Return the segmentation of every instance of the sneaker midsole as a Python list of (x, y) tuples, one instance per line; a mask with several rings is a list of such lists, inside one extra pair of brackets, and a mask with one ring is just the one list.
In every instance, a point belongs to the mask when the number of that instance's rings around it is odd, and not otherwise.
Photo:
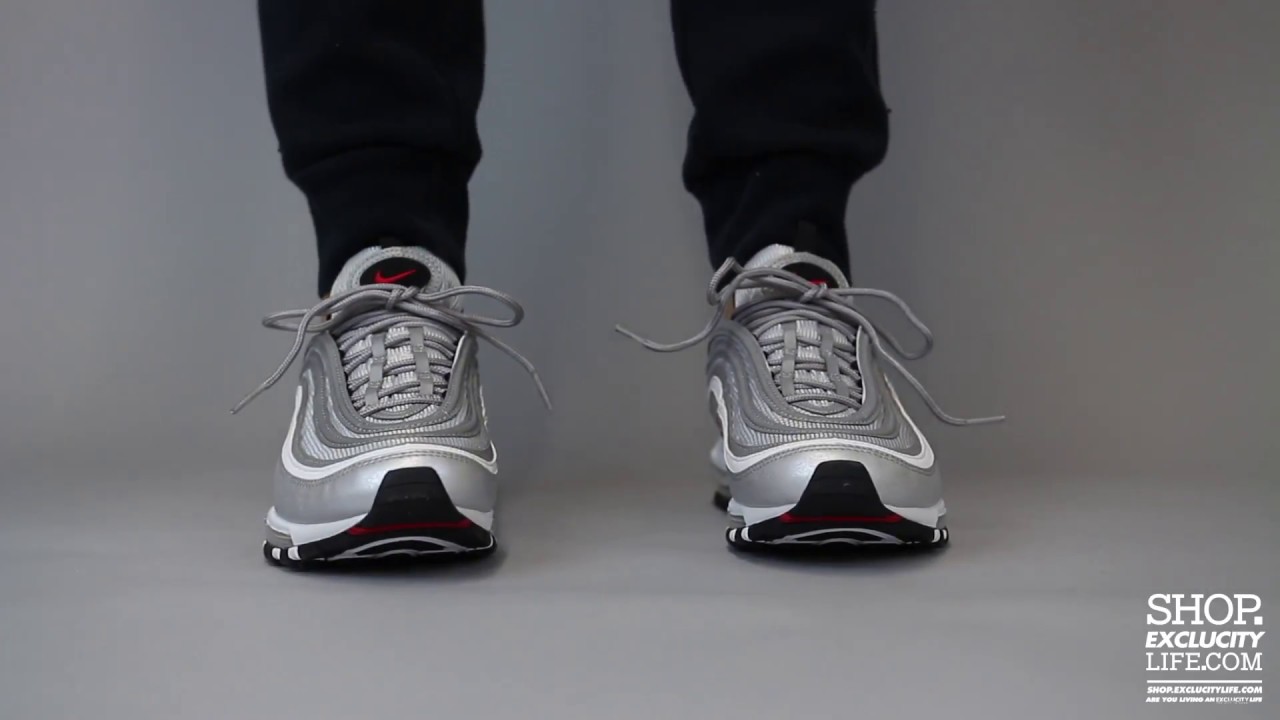
[[(340, 520), (321, 523), (295, 523), (280, 517), (273, 506), (266, 515), (266, 525), (270, 534), (290, 539), (295, 546), (332, 537), (347, 531), (361, 522), (368, 513), (364, 513)], [(486, 531), (493, 531), (494, 511), (483, 512), (466, 508), (457, 507), (458, 512)]]

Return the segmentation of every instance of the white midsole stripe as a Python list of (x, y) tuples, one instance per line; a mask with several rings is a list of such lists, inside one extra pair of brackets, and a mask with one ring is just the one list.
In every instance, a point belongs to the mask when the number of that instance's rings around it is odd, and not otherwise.
[(796, 503), (769, 507), (751, 507), (743, 505), (735, 499), (730, 499), (728, 504), (727, 511), (731, 516), (741, 517), (746, 525), (750, 525), (780, 516), (793, 508)]
[[(267, 515), (266, 522), (269, 528), (275, 532), (289, 537), (295, 545), (299, 545), (324, 539), (343, 533), (356, 525), (366, 517), (367, 513), (336, 521), (312, 524), (292, 523), (280, 517), (272, 506)], [(485, 512), (464, 508), (456, 508), (461, 514), (486, 531), (491, 531), (494, 523), (494, 511)]]
[(940, 500), (932, 506), (921, 508), (893, 506), (886, 504), (885, 508), (907, 520), (936, 529), (940, 518), (947, 513), (944, 501)]
[[(729, 500), (727, 511), (730, 515), (741, 517), (746, 525), (750, 525), (778, 517), (794, 508), (795, 504), (766, 507), (751, 507), (743, 505), (733, 498)], [(912, 507), (900, 507), (885, 504), (885, 508), (907, 520), (932, 528), (938, 528), (939, 518), (946, 514), (946, 507), (943, 499), (931, 506), (922, 508)]]
[(367, 513), (336, 521), (310, 524), (292, 523), (281, 518), (273, 506), (267, 514), (266, 523), (271, 530), (290, 537), (295, 546), (332, 537), (346, 531), (363, 520)]

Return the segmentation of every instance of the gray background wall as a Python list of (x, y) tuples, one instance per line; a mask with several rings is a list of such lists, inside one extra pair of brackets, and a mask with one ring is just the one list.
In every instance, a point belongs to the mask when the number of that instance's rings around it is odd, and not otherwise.
[[(856, 188), (849, 217), (858, 281), (903, 294), (935, 328), (940, 346), (919, 372), (951, 408), (976, 413), (1002, 409), (1013, 419), (1002, 429), (934, 432), (951, 465), (976, 473), (1123, 470), (1157, 474), (1264, 470), (1280, 402), (1273, 374), (1280, 352), (1266, 312), (1278, 305), (1280, 110), (1275, 43), (1279, 12), (1270, 2), (1130, 2), (887, 3), (881, 11), (886, 91), (894, 111), (892, 151), (884, 167)], [(2, 437), (7, 457), (80, 452), (125, 461), (141, 452), (193, 452), (206, 462), (264, 459), (279, 434), (289, 392), (273, 393), (237, 419), (223, 412), (269, 370), (289, 340), (255, 327), (264, 312), (308, 304), (314, 260), (304, 204), (280, 174), (264, 103), (254, 15), (249, 7), (189, 2), (132, 2), (98, 6), (56, 0), (5, 4), (0, 54), (0, 208), (6, 227), (0, 299), (4, 332)], [(488, 90), (481, 117), (487, 156), (475, 181), (474, 280), (506, 289), (527, 302), (530, 321), (512, 337), (546, 372), (559, 408), (545, 416), (512, 368), (496, 355), (487, 365), (497, 431), (518, 457), (573, 441), (592, 462), (617, 462), (620, 446), (682, 455), (704, 427), (699, 356), (651, 357), (609, 331), (618, 320), (670, 338), (700, 326), (705, 266), (696, 209), (677, 183), (688, 108), (674, 65), (663, 3), (562, 2), (491, 4)]]
[[(521, 373), (496, 352), (484, 358), (493, 429), (504, 457), (512, 553), (498, 577), (413, 592), (447, 594), (528, 644), (495, 661), (488, 652), (506, 644), (467, 636), (515, 689), (565, 712), (599, 701), (620, 717), (643, 712), (638, 696), (680, 717), (691, 705), (665, 705), (611, 674), (590, 694), (583, 674), (536, 682), (546, 659), (583, 664), (604, 650), (545, 629), (642, 624), (659, 612), (616, 595), (627, 589), (673, 604), (688, 587), (673, 577), (704, 577), (707, 592), (756, 592), (772, 573), (802, 587), (740, 606), (708, 631), (675, 603), (666, 629), (704, 628), (700, 649), (677, 652), (697, 667), (667, 681), (665, 698), (720, 691), (754, 697), (754, 709), (787, 707), (707, 671), (723, 657), (712, 651), (752, 637), (748, 617), (799, 601), (810, 618), (844, 616), (849, 596), (893, 614), (929, 615), (900, 597), (949, 592), (945, 607), (989, 608), (996, 593), (1024, 593), (988, 631), (999, 636), (1038, 626), (1043, 603), (1083, 614), (1045, 633), (1109, 627), (1138, 639), (1145, 594), (1194, 583), (1274, 589), (1280, 299), (1280, 5), (1262, 0), (884, 2), (880, 13), (885, 90), (894, 114), (888, 162), (853, 193), (849, 221), (858, 283), (901, 293), (934, 328), (939, 347), (917, 372), (958, 413), (1007, 412), (1004, 427), (927, 428), (942, 455), (972, 544), (923, 567), (782, 569), (743, 566), (715, 545), (720, 521), (704, 507), (706, 420), (700, 352), (652, 356), (610, 331), (616, 321), (661, 338), (683, 338), (702, 325), (707, 271), (696, 210), (677, 178), (689, 108), (670, 50), (665, 2), (490, 2), (487, 95), (480, 116), (487, 154), (473, 185), (472, 281), (504, 289), (525, 301), (526, 324), (504, 336), (540, 366), (558, 407), (550, 415)], [(268, 474), (286, 419), (289, 390), (275, 390), (235, 418), (226, 410), (274, 367), (290, 338), (258, 328), (259, 316), (312, 302), (314, 259), (302, 198), (283, 179), (266, 115), (254, 14), (248, 2), (6, 0), (0, 4), (0, 654), (11, 682), (6, 717), (71, 717), (78, 701), (159, 717), (169, 700), (206, 696), (192, 669), (227, 668), (271, 634), (257, 604), (310, 602), (253, 562)], [(78, 700), (57, 694), (55, 642), (82, 644), (84, 670), (120, 651), (171, 683), (160, 699), (135, 695), (109, 675), (91, 681)], [(1124, 716), (1138, 706), (1139, 640), (1118, 644), (1126, 685), (1082, 677), (1094, 716)], [(314, 633), (291, 638), (322, 655), (333, 623), (369, 600), (358, 579), (344, 578), (318, 612)], [(1004, 672), (1022, 683), (1008, 701), (1025, 710), (1063, 698), (1004, 645)], [(217, 703), (275, 698), (252, 707), (338, 709), (349, 699), (287, 700), (267, 683), (181, 716), (219, 717)], [(151, 632), (209, 645), (200, 662), (169, 665), (179, 647), (127, 649)], [(183, 607), (251, 625), (237, 645), (186, 621)], [(515, 617), (487, 604), (504, 581), (534, 594)], [(212, 572), (153, 576), (159, 547)], [(645, 673), (676, 647), (625, 636)], [(603, 536), (629, 538), (627, 547), (575, 556)], [(847, 661), (884, 688), (902, 676)], [(981, 682), (943, 683), (937, 692), (961, 700)], [(825, 679), (797, 681), (821, 707)], [(1040, 553), (1002, 554), (1056, 533)], [(397, 603), (415, 602), (403, 584), (383, 588)], [(894, 590), (854, 590), (869, 575)], [(828, 631), (819, 624), (790, 627), (798, 636)], [(919, 711), (932, 711), (931, 692), (916, 693)]]

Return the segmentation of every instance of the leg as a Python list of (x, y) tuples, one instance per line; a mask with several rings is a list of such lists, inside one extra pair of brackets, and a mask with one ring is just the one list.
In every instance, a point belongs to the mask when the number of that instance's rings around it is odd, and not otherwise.
[[(481, 0), (259, 0), (269, 105), (287, 173), (307, 197), (316, 228), (320, 263), (319, 292), (327, 297), (310, 309), (285, 316), (324, 318), (324, 328), (303, 327), (281, 367), (240, 405), (278, 380), (297, 356), (303, 357), (294, 415), (276, 468), (263, 552), (270, 562), (303, 567), (316, 563), (427, 556), (441, 558), (482, 555), (494, 549), (493, 521), (497, 490), (496, 455), (485, 424), (476, 357), (477, 340), (490, 340), (456, 304), (460, 294), (493, 294), (477, 287), (458, 290), (468, 215), (467, 183), (481, 155), (475, 120), (482, 85), (484, 41)], [(518, 318), (523, 310), (504, 295), (496, 299)], [(278, 316), (266, 322), (271, 327), (295, 330)], [(307, 329), (317, 329), (302, 350)]]
[(999, 418), (962, 419), (945, 414), (891, 352), (897, 347), (859, 307), (863, 298), (874, 297), (896, 304), (928, 341), (928, 331), (895, 295), (849, 285), (844, 215), (852, 183), (882, 160), (887, 144), (887, 110), (879, 92), (873, 0), (672, 0), (677, 54), (695, 109), (684, 172), (685, 183), (702, 205), (713, 266), (735, 257), (748, 269), (731, 277), (712, 276), (713, 321), (690, 340), (663, 346), (640, 338), (650, 349), (675, 352), (706, 338), (709, 405), (719, 433), (710, 456), (722, 479), (715, 499), (731, 516), (725, 538), (737, 548), (776, 549), (941, 546), (949, 541), (941, 478), (931, 447), (904, 409), (883, 365), (893, 368), (941, 420), (955, 424), (990, 422)]
[(815, 247), (799, 248), (819, 254), (847, 270), (848, 254), (843, 220), (852, 183), (883, 160), (888, 138), (887, 112), (879, 88), (873, 0), (671, 0), (677, 58), (695, 109), (684, 168), (684, 183), (702, 205), (712, 264), (717, 266), (730, 255), (744, 263), (761, 248), (772, 243), (794, 244), (798, 223), (810, 222), (818, 231), (809, 235)]
[(461, 273), (468, 212), (467, 184), (481, 154), (475, 119), (482, 87), (484, 43), (482, 4), (477, 0), (442, 2), (396, 2), (392, 0), (260, 0), (258, 5), (270, 115), (278, 137), (286, 174), (306, 195), (316, 229), (319, 258), (319, 293), (325, 295), (347, 259), (370, 244), (424, 246)]

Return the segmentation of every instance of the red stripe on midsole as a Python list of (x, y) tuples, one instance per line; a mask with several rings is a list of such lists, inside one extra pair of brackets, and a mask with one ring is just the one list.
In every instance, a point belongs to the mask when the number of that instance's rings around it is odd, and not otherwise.
[(902, 521), (902, 517), (896, 514), (892, 514), (881, 516), (796, 516), (789, 513), (785, 513), (778, 518), (785, 523), (896, 523)]
[(456, 521), (438, 521), (405, 523), (368, 527), (356, 526), (346, 530), (349, 535), (365, 535), (419, 529), (439, 529), (450, 528), (457, 529), (469, 527), (473, 522), (467, 517)]

